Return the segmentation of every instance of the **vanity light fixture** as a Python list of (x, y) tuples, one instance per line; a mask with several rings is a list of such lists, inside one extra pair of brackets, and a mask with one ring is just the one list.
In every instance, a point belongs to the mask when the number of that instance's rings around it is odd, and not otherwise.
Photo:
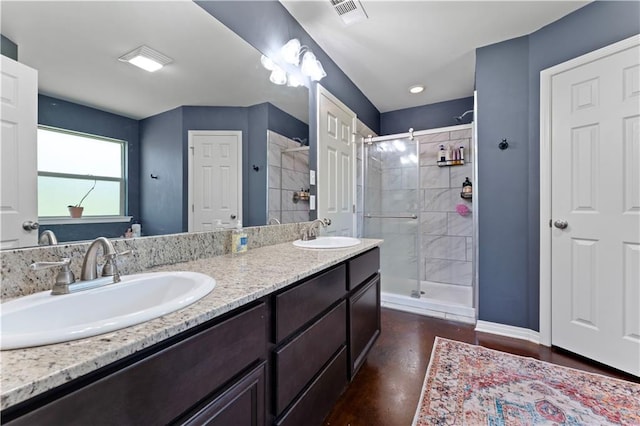
[(119, 58), (120, 61), (129, 63), (150, 72), (154, 72), (173, 61), (172, 59), (152, 49), (147, 46), (143, 45)]
[[(300, 66), (300, 70), (303, 75), (309, 78), (313, 81), (319, 81), (327, 75), (320, 62), (310, 50), (307, 46), (302, 46), (297, 38), (289, 40), (281, 49), (279, 57), (285, 62), (296, 66)], [(298, 87), (303, 85), (303, 80), (300, 75), (292, 74), (288, 74), (269, 57), (261, 55), (261, 63), (263, 67), (271, 72), (270, 81), (276, 84), (281, 85), (286, 84), (291, 87)], [(302, 63), (300, 64), (300, 58), (302, 55)]]
[(423, 92), (425, 89), (424, 85), (414, 85), (409, 88), (410, 93), (415, 94), (417, 94)]

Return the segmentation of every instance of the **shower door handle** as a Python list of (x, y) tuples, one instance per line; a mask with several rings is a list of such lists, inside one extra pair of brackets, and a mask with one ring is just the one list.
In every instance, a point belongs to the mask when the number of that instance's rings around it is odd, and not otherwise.
[(415, 214), (404, 216), (393, 216), (377, 215), (365, 214), (364, 217), (367, 218), (375, 218), (396, 219), (416, 219), (419, 217)]

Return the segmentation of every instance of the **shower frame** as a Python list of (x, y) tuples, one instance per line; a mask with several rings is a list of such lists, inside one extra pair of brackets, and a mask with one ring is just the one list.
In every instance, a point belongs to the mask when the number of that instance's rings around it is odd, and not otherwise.
[[(401, 139), (408, 139), (413, 141), (415, 137), (451, 131), (471, 129), (472, 135), (471, 139), (474, 189), (474, 201), (472, 205), (472, 236), (473, 240), (472, 257), (472, 307), (476, 321), (478, 316), (478, 268), (477, 264), (478, 254), (478, 196), (477, 138), (476, 117), (477, 110), (474, 98), (474, 120), (470, 123), (416, 131), (410, 128), (408, 132), (389, 135), (362, 137), (359, 143), (361, 144), (362, 170), (360, 178), (360, 183), (363, 189), (362, 194), (363, 213), (362, 218), (363, 222), (367, 219), (366, 202), (367, 197), (365, 188), (366, 177), (368, 173), (368, 160), (366, 156), (366, 147), (377, 143)], [(419, 298), (421, 285), (420, 272), (421, 232), (417, 232), (416, 247), (418, 277), (416, 281), (416, 289), (412, 291), (411, 297)], [(420, 151), (420, 143), (416, 141), (417, 169), (416, 188), (420, 187), (421, 178)], [(421, 209), (418, 207), (418, 227), (421, 220)]]

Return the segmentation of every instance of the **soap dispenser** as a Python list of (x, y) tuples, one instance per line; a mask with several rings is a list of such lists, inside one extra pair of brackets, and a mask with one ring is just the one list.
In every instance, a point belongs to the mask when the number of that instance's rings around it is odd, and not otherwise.
[(232, 254), (237, 254), (246, 252), (248, 248), (248, 239), (247, 234), (243, 231), (242, 227), (242, 223), (239, 219), (236, 224), (236, 227), (233, 232), (232, 239)]

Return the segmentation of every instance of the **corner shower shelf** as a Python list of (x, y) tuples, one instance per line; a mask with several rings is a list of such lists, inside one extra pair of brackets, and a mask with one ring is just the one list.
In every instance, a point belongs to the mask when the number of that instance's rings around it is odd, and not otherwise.
[(439, 167), (454, 166), (459, 166), (464, 165), (464, 160), (450, 160), (446, 161), (438, 161), (436, 162)]

